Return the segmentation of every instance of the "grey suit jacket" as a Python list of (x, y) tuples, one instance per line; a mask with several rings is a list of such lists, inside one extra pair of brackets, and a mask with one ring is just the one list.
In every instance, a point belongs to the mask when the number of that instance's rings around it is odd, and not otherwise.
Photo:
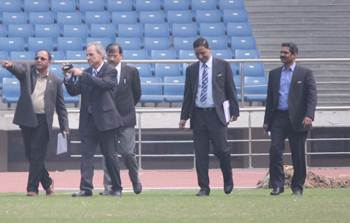
[[(17, 105), (14, 117), (13, 123), (20, 126), (29, 127), (35, 127), (39, 124), (32, 104), (31, 95), (34, 89), (36, 82), (37, 75), (34, 64), (14, 64), (11, 68), (7, 69), (20, 81), (20, 96)], [(53, 74), (49, 73), (44, 99), (45, 107), (45, 112), (48, 126), (48, 130), (51, 131), (52, 127), (53, 117), (55, 110), (58, 116), (59, 123), (61, 131), (67, 130), (69, 129), (68, 124), (67, 111), (64, 102), (63, 92), (62, 85), (62, 81)]]
[(122, 63), (121, 68), (120, 80), (118, 84), (114, 93), (115, 95), (115, 103), (118, 110), (122, 118), (122, 126), (127, 127), (136, 126), (136, 118), (135, 105), (139, 102), (141, 95), (141, 87), (139, 74), (137, 69), (133, 67), (126, 65)]
[(73, 76), (69, 79), (64, 81), (66, 87), (69, 94), (73, 96), (81, 94), (81, 102), (79, 124), (79, 129), (82, 134), (89, 133), (88, 125), (89, 119), (88, 120), (89, 112), (88, 110), (90, 106), (94, 121), (98, 131), (104, 131), (118, 128), (122, 124), (120, 116), (115, 105), (113, 95), (116, 85), (116, 76), (117, 72), (114, 67), (106, 63), (105, 62), (95, 78), (92, 74), (92, 66), (84, 70), (82, 75), (78, 78)]
[[(223, 60), (217, 58), (213, 58), (212, 63), (213, 63), (212, 70), (212, 86), (213, 98), (217, 114), (221, 122), (225, 126), (227, 126), (224, 113), (223, 106), (223, 102), (228, 99), (230, 106), (230, 115), (238, 117), (239, 115), (239, 108), (237, 99), (236, 88), (233, 79), (232, 71), (229, 63)], [(190, 65), (186, 70), (186, 78), (185, 83), (184, 98), (182, 106), (181, 115), (181, 120), (186, 120), (190, 118), (194, 115), (195, 111), (195, 101), (197, 93), (198, 86), (199, 72), (199, 65), (200, 65), (199, 61), (195, 63)], [(191, 120), (191, 128), (193, 127), (192, 118)]]
[[(305, 116), (309, 117), (314, 120), (314, 116), (317, 103), (317, 95), (315, 79), (314, 79), (312, 71), (304, 67), (297, 65), (295, 68), (292, 78), (288, 98), (288, 104), (289, 116), (293, 129), (297, 131), (306, 131), (309, 129), (303, 127), (302, 122)], [(264, 120), (264, 124), (268, 125), (268, 130), (270, 130), (272, 121), (278, 106), (279, 100), (279, 94), (280, 82), (282, 67), (280, 67), (270, 71), (269, 76), (268, 87)]]

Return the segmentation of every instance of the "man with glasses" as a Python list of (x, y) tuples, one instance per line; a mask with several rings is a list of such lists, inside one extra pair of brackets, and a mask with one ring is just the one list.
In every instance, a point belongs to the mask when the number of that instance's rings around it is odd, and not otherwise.
[(53, 181), (45, 167), (44, 161), (46, 154), (48, 144), (52, 129), (53, 117), (55, 110), (57, 114), (61, 132), (65, 135), (69, 132), (68, 124), (67, 111), (65, 107), (62, 86), (62, 80), (58, 79), (53, 73), (49, 72), (49, 66), (51, 62), (51, 54), (46, 50), (38, 50), (36, 54), (34, 63), (14, 63), (10, 61), (3, 61), (2, 66), (8, 70), (19, 80), (21, 92), (16, 109), (13, 122), (20, 126), (25, 148), (25, 155), (29, 162), (29, 173), (27, 187), (27, 196), (38, 196), (38, 191), (39, 183), (41, 183), (47, 195), (52, 195), (54, 192), (54, 185)]

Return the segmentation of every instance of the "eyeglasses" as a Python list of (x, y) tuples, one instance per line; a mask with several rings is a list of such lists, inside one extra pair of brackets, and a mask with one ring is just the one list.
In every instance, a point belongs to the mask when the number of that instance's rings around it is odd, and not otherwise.
[(45, 61), (49, 59), (42, 57), (38, 57), (38, 56), (33, 59), (38, 60)]

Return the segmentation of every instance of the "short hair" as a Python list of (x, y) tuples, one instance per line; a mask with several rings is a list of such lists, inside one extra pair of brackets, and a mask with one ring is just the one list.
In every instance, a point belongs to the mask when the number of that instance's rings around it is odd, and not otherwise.
[(104, 48), (100, 43), (96, 42), (90, 42), (92, 43), (88, 43), (87, 48), (92, 47), (90, 46), (95, 46), (96, 50), (96, 52), (102, 56), (104, 59), (106, 55), (106, 52)]
[(285, 42), (287, 43), (283, 43), (282, 42), (281, 47), (288, 47), (290, 52), (295, 55), (296, 54), (298, 54), (298, 48), (296, 44), (291, 42)]
[(50, 52), (48, 50), (44, 49), (40, 49), (35, 52), (35, 55), (36, 57), (38, 53), (42, 51), (47, 53), (48, 57), (48, 60), (51, 61), (52, 60), (52, 56)]
[(123, 54), (123, 50), (121, 46), (117, 43), (110, 43), (106, 48), (106, 52), (108, 53), (112, 51), (113, 48), (118, 48), (119, 54), (123, 55), (121, 54)]
[(198, 47), (202, 46), (208, 49), (209, 49), (209, 45), (208, 41), (204, 38), (201, 37), (197, 39), (193, 42), (193, 47), (194, 49)]

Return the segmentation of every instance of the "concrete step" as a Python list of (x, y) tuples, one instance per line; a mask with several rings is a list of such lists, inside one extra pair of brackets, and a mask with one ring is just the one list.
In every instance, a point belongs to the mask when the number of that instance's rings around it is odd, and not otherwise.
[(296, 30), (292, 32), (288, 30), (282, 30), (273, 32), (264, 30), (254, 30), (254, 35), (255, 33), (256, 38), (258, 38), (262, 36), (269, 37), (287, 37), (291, 38), (296, 37), (316, 37), (320, 36), (327, 37), (350, 37), (350, 30), (340, 30), (335, 32), (327, 30), (317, 30), (307, 31), (307, 32), (303, 30)]
[(297, 17), (282, 17), (278, 16), (262, 15), (257, 16), (259, 15), (253, 16), (255, 15), (249, 15), (249, 20), (251, 24), (255, 25), (282, 24), (311, 24), (309, 25), (318, 24), (326, 24), (324, 25), (333, 24), (343, 24), (344, 26), (350, 22), (349, 20), (350, 16), (328, 17), (318, 16), (314, 16), (309, 18), (304, 16), (305, 15), (300, 15)]
[[(316, 51), (320, 51), (332, 49), (334, 51), (350, 51), (350, 41), (349, 44), (335, 44), (337, 43), (320, 44), (314, 43), (316, 44), (306, 44), (295, 42), (298, 46), (299, 50), (299, 52), (315, 50)], [(274, 44), (265, 44), (263, 43), (258, 45), (258, 49), (262, 51), (265, 50), (272, 50), (276, 49), (276, 47), (280, 48), (279, 43), (278, 45)]]
[[(344, 43), (345, 44), (350, 44), (350, 39), (347, 37), (332, 37), (316, 36), (312, 36), (310, 37), (293, 37), (293, 42), (297, 43), (308, 44), (326, 44), (333, 43), (340, 44)], [(261, 35), (260, 37), (254, 30), (256, 41), (258, 45), (263, 44), (273, 44), (278, 45), (283, 41), (285, 41), (285, 38), (276, 36), (277, 37), (269, 37)]]
[(250, 14), (253, 13), (262, 13), (260, 14), (267, 13), (278, 13), (288, 16), (293, 14), (294, 13), (297, 15), (301, 13), (307, 13), (309, 17), (313, 14), (317, 14), (321, 15), (323, 14), (327, 14), (326, 17), (331, 11), (331, 13), (342, 14), (346, 15), (350, 8), (350, 2), (349, 4), (337, 5), (314, 6), (306, 5), (272, 5), (256, 6), (252, 6), (246, 7), (246, 9)]
[[(347, 58), (349, 55), (349, 51), (347, 50), (342, 51), (340, 50), (334, 51), (326, 50), (322, 51), (318, 50), (312, 50), (308, 51), (304, 50), (300, 50), (298, 57), (301, 58)], [(261, 50), (261, 58), (275, 58), (279, 57), (279, 52), (280, 48), (275, 49), (277, 50)]]
[(332, 24), (328, 25), (320, 24), (316, 24), (312, 26), (308, 24), (299, 24), (301, 25), (294, 24), (282, 25), (276, 24), (272, 24), (264, 26), (254, 26), (254, 23), (253, 26), (253, 30), (254, 32), (261, 31), (280, 31), (281, 29), (287, 31), (296, 31), (300, 30), (307, 31), (325, 31), (323, 30), (332, 31), (350, 31), (350, 27), (346, 24), (340, 24), (336, 25)]
[(257, 6), (261, 6), (272, 5), (270, 6), (276, 5), (291, 6), (295, 5), (304, 6), (319, 6), (338, 5), (348, 5), (350, 1), (346, 0), (316, 0), (318, 1), (312, 0), (266, 0), (262, 1), (252, 0), (245, 0), (245, 5), (248, 9), (248, 7)]

